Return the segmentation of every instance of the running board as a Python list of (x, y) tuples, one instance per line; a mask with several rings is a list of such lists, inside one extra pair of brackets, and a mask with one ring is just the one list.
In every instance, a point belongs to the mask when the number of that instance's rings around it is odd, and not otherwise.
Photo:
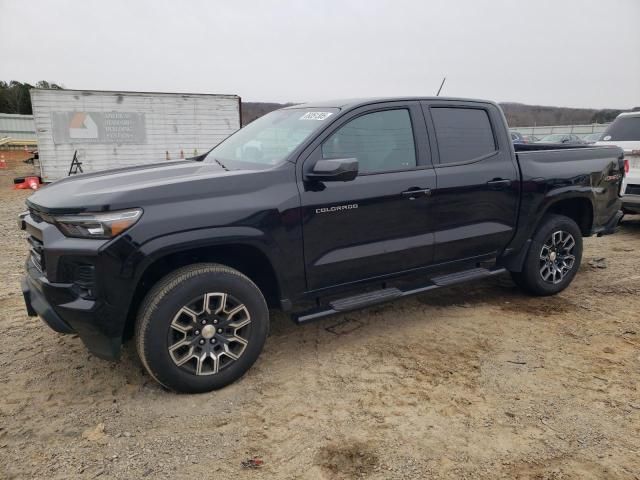
[(339, 312), (343, 312), (358, 309), (392, 300), (402, 296), (402, 292), (396, 288), (388, 288), (379, 290), (345, 298), (333, 301), (329, 304), (332, 309)]
[(292, 315), (293, 320), (299, 324), (305, 323), (331, 315), (358, 309), (390, 301), (396, 299), (423, 293), (428, 291), (469, 281), (501, 274), (507, 271), (505, 268), (498, 268), (490, 270), (485, 268), (476, 268), (456, 273), (430, 278), (432, 284), (410, 290), (404, 291), (394, 288), (388, 288), (336, 300), (330, 302), (328, 307), (313, 310), (297, 314)]
[(492, 271), (485, 268), (476, 268), (472, 269), (432, 278), (431, 281), (438, 286), (448, 286), (460, 283), (490, 276), (493, 274)]

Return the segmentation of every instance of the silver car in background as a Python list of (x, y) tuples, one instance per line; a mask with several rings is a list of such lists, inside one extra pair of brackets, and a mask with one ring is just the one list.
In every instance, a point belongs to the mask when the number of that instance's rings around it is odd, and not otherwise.
[(629, 112), (620, 114), (602, 135), (602, 139), (595, 144), (598, 145), (614, 145), (623, 149), (625, 157), (625, 177), (622, 184), (621, 191), (623, 203), (623, 209), (625, 213), (640, 214), (640, 111), (635, 112)]
[(568, 133), (564, 134), (550, 134), (545, 136), (540, 139), (537, 143), (553, 143), (569, 145), (580, 145), (584, 144), (581, 138), (577, 135)]

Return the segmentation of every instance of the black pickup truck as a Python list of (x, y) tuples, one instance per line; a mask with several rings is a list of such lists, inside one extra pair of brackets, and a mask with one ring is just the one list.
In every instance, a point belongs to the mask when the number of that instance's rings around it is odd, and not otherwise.
[(117, 359), (123, 340), (134, 336), (140, 359), (150, 374), (165, 387), (181, 392), (201, 392), (223, 387), (243, 375), (257, 359), (269, 331), (269, 308), (284, 310), (298, 323), (509, 271), (517, 285), (534, 295), (552, 295), (567, 287), (581, 266), (582, 237), (613, 232), (621, 216), (619, 190), (624, 173), (622, 151), (616, 147), (513, 145), (501, 109), (493, 102), (442, 98), (383, 98), (306, 104), (281, 109), (256, 120), (198, 158), (80, 175), (60, 180), (33, 194), (18, 222), (28, 234), (30, 252), (22, 287), (29, 315), (42, 317), (51, 328), (62, 333), (77, 333), (91, 352), (104, 359)]

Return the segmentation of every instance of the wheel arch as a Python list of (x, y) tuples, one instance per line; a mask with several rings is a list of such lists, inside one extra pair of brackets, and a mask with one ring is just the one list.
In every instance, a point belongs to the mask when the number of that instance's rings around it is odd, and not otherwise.
[(592, 200), (585, 196), (574, 196), (567, 198), (558, 198), (548, 204), (539, 219), (536, 225), (536, 229), (539, 224), (546, 215), (553, 214), (562, 215), (575, 221), (584, 237), (591, 235), (594, 221), (594, 208)]
[(521, 225), (522, 231), (519, 235), (520, 240), (516, 242), (521, 246), (515, 250), (511, 249), (511, 254), (503, 256), (500, 263), (512, 272), (520, 272), (528, 253), (532, 242), (532, 238), (547, 215), (552, 214), (562, 215), (572, 219), (576, 222), (581, 232), (583, 237), (592, 235), (593, 224), (594, 220), (594, 205), (591, 197), (587, 195), (575, 195), (572, 191), (572, 196), (563, 196), (549, 197), (536, 209), (538, 214), (532, 213), (536, 221)]
[(129, 307), (124, 332), (125, 338), (131, 337), (138, 309), (144, 298), (151, 288), (166, 275), (179, 268), (196, 263), (216, 263), (236, 269), (245, 275), (255, 283), (263, 294), (269, 308), (283, 308), (283, 300), (286, 296), (285, 289), (273, 261), (263, 248), (259, 246), (254, 242), (229, 239), (225, 241), (210, 242), (182, 245), (160, 251), (146, 257), (144, 264), (140, 266), (135, 287)]

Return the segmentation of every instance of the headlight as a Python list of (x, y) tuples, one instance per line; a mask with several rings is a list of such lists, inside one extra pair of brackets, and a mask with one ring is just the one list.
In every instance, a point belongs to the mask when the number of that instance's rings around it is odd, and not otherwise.
[(53, 216), (53, 221), (64, 234), (69, 237), (108, 239), (113, 237), (123, 232), (135, 224), (139, 219), (142, 213), (142, 209), (127, 210), (89, 214), (77, 214), (71, 215)]

